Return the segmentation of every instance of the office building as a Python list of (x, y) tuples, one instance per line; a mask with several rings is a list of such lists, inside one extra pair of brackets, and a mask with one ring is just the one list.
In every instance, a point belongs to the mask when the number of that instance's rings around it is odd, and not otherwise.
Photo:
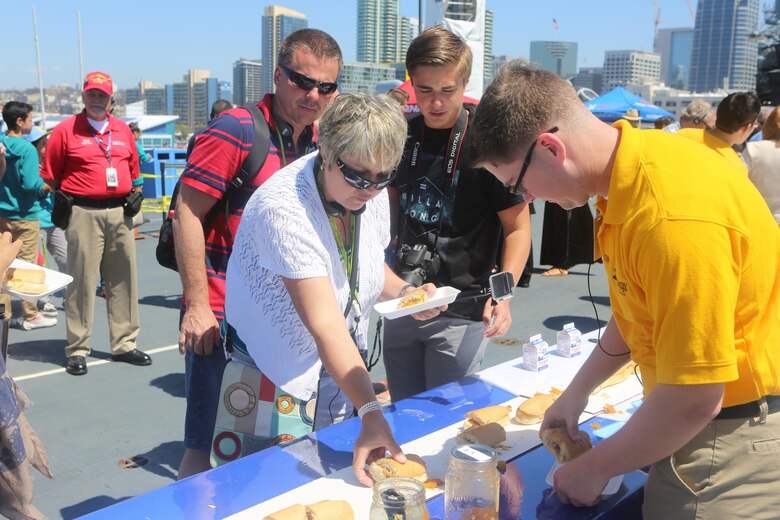
[(188, 132), (192, 132), (207, 125), (209, 118), (211, 105), (220, 97), (219, 81), (211, 76), (210, 71), (192, 69), (183, 76), (182, 82), (172, 84), (172, 93), (171, 114), (179, 116), (178, 123), (186, 128)]
[(603, 70), (603, 83), (604, 91), (608, 92), (618, 86), (624, 86), (630, 84), (658, 83), (660, 79), (660, 55), (655, 53), (627, 50), (605, 51), (605, 58)]
[[(405, 58), (405, 47), (402, 52), (402, 42), (409, 37), (402, 34), (403, 22), (400, 16), (399, 0), (358, 0), (357, 19), (357, 62), (387, 63), (402, 62)], [(411, 25), (409, 18), (406, 24)]]
[(599, 94), (603, 93), (603, 67), (581, 67), (578, 72), (571, 80), (572, 85), (577, 89), (589, 89)]
[(339, 91), (343, 93), (374, 93), (377, 83), (383, 82), (389, 80), (396, 80), (396, 71), (394, 67), (386, 64), (354, 62), (345, 62), (342, 72), (339, 79)]
[(251, 60), (242, 58), (233, 63), (233, 101), (236, 106), (246, 106), (249, 104), (255, 104), (262, 99), (264, 93), (262, 79), (262, 64), (261, 60)]
[(168, 107), (173, 105), (168, 105), (167, 100), (165, 87), (150, 81), (142, 80), (139, 83), (137, 88), (130, 88), (126, 90), (126, 103), (129, 104), (140, 101), (144, 101), (144, 113), (148, 115), (164, 115), (168, 114)]
[(484, 87), (486, 87), (491, 81), (495, 71), (493, 64), (493, 10), (485, 10), (485, 24), (484, 47), (484, 54), (483, 58), (484, 68)]
[(659, 29), (654, 42), (654, 51), (661, 55), (661, 81), (671, 87), (678, 89), (688, 89), (694, 30), (690, 28), (671, 28), (669, 29)]
[(700, 92), (721, 88), (728, 90), (746, 91), (755, 89), (758, 55), (758, 42), (750, 36), (758, 30), (760, 0), (700, 0), (697, 4), (689, 82), (691, 91)]
[(405, 61), (405, 56), (411, 41), (419, 35), (419, 19), (410, 17), (400, 17), (400, 55), (397, 60), (401, 62)]
[(262, 20), (262, 85), (263, 93), (274, 93), (274, 80), (273, 75), (276, 68), (279, 49), (283, 40), (294, 31), (308, 27), (308, 20), (305, 15), (293, 10), (277, 6), (266, 6)]
[(530, 46), (530, 61), (545, 70), (552, 72), (565, 79), (573, 77), (577, 72), (577, 60), (578, 46), (576, 42), (544, 41), (531, 41)]

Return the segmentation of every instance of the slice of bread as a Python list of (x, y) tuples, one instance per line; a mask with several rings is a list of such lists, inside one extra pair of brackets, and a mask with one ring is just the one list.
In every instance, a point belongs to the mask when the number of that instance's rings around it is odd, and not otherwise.
[(477, 426), (467, 429), (456, 436), (456, 444), (481, 444), (493, 447), (497, 447), (502, 443), (506, 441), (506, 431), (500, 424), (493, 422), (481, 426)]
[(406, 454), (407, 462), (402, 464), (390, 457), (378, 459), (370, 464), (369, 471), (375, 482), (379, 482), (389, 477), (402, 477), (413, 478), (423, 483), (428, 480), (425, 462), (419, 456), (412, 454)]
[(553, 394), (537, 394), (533, 397), (528, 399), (519, 405), (515, 413), (515, 419), (521, 424), (536, 424), (542, 421), (547, 410), (553, 403), (557, 397)]
[(464, 427), (468, 429), (474, 426), (482, 426), (491, 423), (497, 423), (501, 425), (507, 425), (510, 419), (511, 406), (507, 405), (497, 405), (483, 408), (471, 411), (465, 414), (465, 420)]
[(4, 274), (4, 280), (12, 280), (20, 282), (45, 283), (45, 271), (42, 269), (35, 269), (17, 268), (9, 267)]
[(545, 447), (556, 456), (557, 461), (562, 464), (572, 460), (591, 449), (592, 445), (589, 436), (584, 431), (579, 431), (579, 437), (576, 441), (570, 437), (565, 427), (558, 427), (554, 428), (548, 428), (541, 432), (541, 438)]
[(592, 392), (591, 395), (595, 395), (604, 389), (608, 387), (616, 385), (624, 381), (634, 374), (637, 364), (632, 361), (630, 361), (607, 379)]
[(308, 505), (306, 509), (308, 516), (308, 520), (354, 520), (354, 513), (352, 507), (346, 501), (336, 500), (327, 500)]

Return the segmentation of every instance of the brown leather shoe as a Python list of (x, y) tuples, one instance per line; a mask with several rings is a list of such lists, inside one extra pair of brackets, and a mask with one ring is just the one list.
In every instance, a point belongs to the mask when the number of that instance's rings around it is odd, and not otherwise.
[(152, 364), (152, 360), (150, 356), (138, 349), (135, 349), (126, 353), (117, 355), (111, 355), (111, 359), (114, 361), (123, 362), (139, 366), (147, 366)]
[(72, 375), (85, 375), (87, 372), (87, 367), (86, 360), (84, 356), (75, 355), (67, 358), (66, 372)]

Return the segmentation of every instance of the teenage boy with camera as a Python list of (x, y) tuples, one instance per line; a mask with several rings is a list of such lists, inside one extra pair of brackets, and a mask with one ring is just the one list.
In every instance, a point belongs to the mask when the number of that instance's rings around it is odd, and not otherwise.
[(488, 338), (505, 335), (511, 323), (508, 300), (494, 304), (487, 291), (489, 275), (495, 270), (510, 271), (517, 281), (529, 254), (531, 233), (529, 211), (522, 198), (511, 194), (507, 188), (480, 168), (469, 168), (469, 128), (475, 106), (463, 104), (464, 91), (471, 71), (472, 51), (458, 36), (439, 26), (423, 31), (410, 45), (406, 58), (406, 64), (421, 113), (409, 119), (407, 147), (395, 181), (389, 190), (396, 242), (395, 271), (411, 285), (432, 282), (439, 286), (452, 286), (462, 291), (456, 301), (437, 318), (422, 323), (408, 317), (385, 321), (383, 358), (391, 397), (396, 401), (460, 378), (479, 369)]

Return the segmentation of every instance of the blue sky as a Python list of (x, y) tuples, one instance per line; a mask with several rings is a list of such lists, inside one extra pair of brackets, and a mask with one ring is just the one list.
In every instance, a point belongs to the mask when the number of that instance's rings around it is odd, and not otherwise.
[[(38, 87), (32, 7), (36, 9), (44, 86), (79, 83), (79, 62), (76, 12), (80, 11), (85, 72), (100, 69), (112, 75), (120, 89), (135, 86), (141, 78), (163, 84), (178, 81), (187, 69), (209, 69), (220, 80), (232, 81), (232, 63), (239, 58), (259, 58), (261, 54), (261, 16), (265, 5), (278, 5), (301, 11), (309, 17), (309, 26), (326, 30), (340, 43), (346, 61), (356, 59), (356, 0), (280, 0), (276, 1), (224, 0), (209, 3), (179, 0), (88, 1), (84, 0), (5, 0), (0, 5), (5, 37), (0, 59), (0, 89)], [(530, 40), (576, 41), (579, 45), (579, 66), (601, 66), (605, 50), (631, 49), (652, 51), (654, 17), (652, 0), (599, 0), (588, 2), (580, 0), (486, 0), (488, 9), (494, 10), (494, 54), (528, 58)], [(656, 0), (660, 9), (661, 28), (694, 26), (685, 0)], [(401, 15), (417, 16), (418, 0), (401, 0)], [(553, 29), (553, 17), (560, 28)], [(694, 10), (697, 0), (689, 0)]]

